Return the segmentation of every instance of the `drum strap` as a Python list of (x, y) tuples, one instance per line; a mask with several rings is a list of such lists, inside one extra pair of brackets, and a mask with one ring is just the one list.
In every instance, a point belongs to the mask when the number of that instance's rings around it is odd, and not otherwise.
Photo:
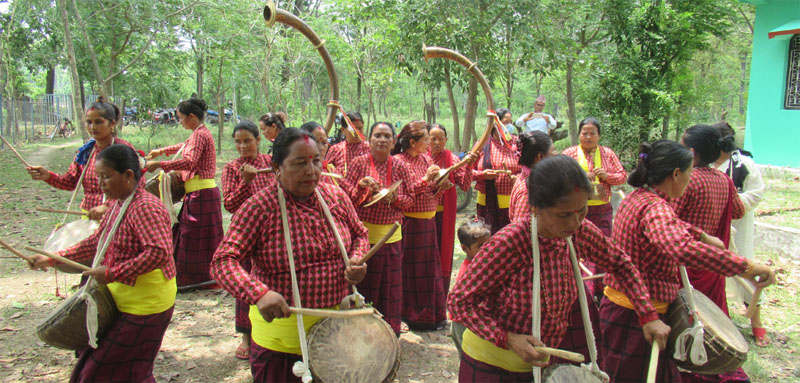
[[(347, 267), (350, 263), (342, 238), (330, 212), (330, 210), (327, 204), (323, 198), (318, 188), (316, 188), (315, 192), (321, 206), (324, 214), (334, 234), (337, 245), (343, 257), (345, 267)], [(352, 285), (353, 296), (355, 299), (355, 307), (363, 307), (364, 297), (358, 293), (356, 286)]]
[[(693, 294), (693, 288), (689, 280), (685, 266), (680, 266), (680, 275), (684, 286), (687, 291), (690, 314), (693, 320), (692, 326), (682, 331), (678, 336), (676, 340), (673, 358), (682, 361), (686, 361), (688, 356), (690, 362), (695, 365), (700, 366), (704, 365), (708, 360), (704, 342), (704, 331), (702, 323), (697, 312)], [(691, 346), (688, 345), (691, 340)]]
[[(532, 303), (532, 335), (538, 339), (541, 339), (541, 278), (540, 251), (538, 237), (538, 222), (535, 214), (531, 213), (531, 235), (533, 266), (533, 280)], [(534, 366), (532, 371), (534, 379), (534, 383), (541, 383), (542, 378), (541, 373), (541, 367)]]
[(585, 288), (582, 277), (581, 272), (574, 245), (571, 236), (567, 238), (572, 266), (578, 292), (578, 297), (581, 309), (581, 313), (591, 364), (582, 364), (581, 366), (587, 369), (604, 382), (609, 382), (610, 378), (607, 374), (600, 370), (597, 360), (597, 353), (596, 340), (593, 333), (592, 324), (589, 315), (588, 303), (586, 297)]

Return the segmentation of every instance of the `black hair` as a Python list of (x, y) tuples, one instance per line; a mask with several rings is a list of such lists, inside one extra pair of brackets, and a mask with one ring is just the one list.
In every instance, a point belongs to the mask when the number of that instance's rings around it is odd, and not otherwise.
[(419, 140), (424, 136), (423, 129), (430, 131), (430, 123), (420, 120), (416, 120), (410, 122), (403, 127), (401, 131), (397, 136), (397, 142), (390, 153), (393, 155), (398, 154), (406, 151), (411, 145), (411, 140)]
[(378, 121), (373, 124), (370, 128), (369, 134), (368, 138), (371, 137), (374, 130), (377, 126), (382, 125), (389, 127), (392, 133), (392, 138), (396, 137), (396, 134), (394, 126), (391, 123), (382, 121)]
[(87, 111), (87, 112), (93, 110), (95, 111), (107, 120), (111, 121), (118, 122), (120, 117), (120, 112), (117, 106), (111, 103), (104, 102), (103, 97), (98, 97), (97, 101), (91, 104)]
[[(738, 148), (735, 143), (735, 132), (729, 123), (725, 122), (721, 122), (711, 126), (715, 128), (723, 139), (720, 149), (724, 152), (728, 153), (732, 152)], [(732, 140), (726, 138), (728, 137), (732, 137)]]
[(580, 133), (583, 126), (590, 124), (595, 126), (597, 129), (597, 133), (599, 137), (601, 134), (601, 127), (599, 122), (596, 118), (592, 117), (587, 117), (582, 120), (579, 124), (578, 134), (579, 133)]
[(315, 121), (308, 121), (301, 125), (300, 129), (308, 133), (313, 135), (313, 132), (318, 129), (323, 129), (324, 132), (324, 127), (320, 124)]
[(232, 137), (235, 137), (235, 134), (240, 130), (245, 130), (251, 133), (255, 138), (259, 138), (259, 130), (257, 126), (252, 121), (248, 120), (243, 120), (234, 126)]
[[(359, 112), (355, 111), (351, 111), (346, 113), (348, 118), (351, 122), (356, 121), (360, 121), (363, 123), (364, 121), (362, 116)], [(341, 120), (341, 127), (343, 128), (347, 128), (347, 122), (343, 117)]]
[(549, 208), (555, 206), (561, 200), (570, 196), (575, 191), (580, 190), (590, 194), (592, 190), (588, 177), (576, 160), (571, 157), (562, 154), (544, 159), (533, 166), (527, 181), (528, 191), (528, 203), (537, 208)]
[(519, 135), (520, 157), (518, 163), (521, 165), (529, 167), (533, 166), (537, 156), (541, 153), (544, 157), (550, 150), (553, 145), (552, 139), (546, 133), (536, 130), (524, 133)]
[(186, 115), (194, 114), (200, 121), (204, 121), (205, 113), (208, 109), (208, 107), (205, 101), (201, 99), (197, 98), (190, 98), (190, 99), (182, 101), (178, 104), (177, 109), (181, 114)]
[(460, 225), (457, 231), (457, 234), (460, 244), (469, 247), (482, 238), (491, 236), (491, 228), (480, 218), (474, 216)]
[(316, 141), (311, 134), (297, 128), (287, 128), (280, 131), (275, 139), (272, 147), (273, 151), (272, 157), (272, 161), (275, 166), (280, 166), (289, 155), (289, 148), (294, 142), (305, 137), (315, 144), (316, 148)]
[(446, 138), (448, 136), (446, 128), (443, 125), (439, 124), (432, 124), (430, 128), (429, 127), (429, 132), (435, 128), (442, 130), (444, 133)]
[(686, 130), (683, 139), (685, 146), (694, 150), (695, 155), (699, 157), (699, 165), (704, 166), (716, 161), (724, 148), (734, 150), (735, 148), (735, 141), (733, 136), (722, 137), (717, 129), (711, 126), (699, 124), (693, 126)]
[(103, 161), (103, 163), (121, 174), (126, 172), (128, 170), (132, 170), (135, 179), (138, 183), (142, 175), (139, 157), (137, 153), (129, 146), (122, 144), (114, 144), (101, 151), (97, 157), (97, 161)]
[(271, 112), (263, 115), (259, 118), (259, 122), (263, 123), (266, 126), (276, 125), (279, 132), (286, 129), (285, 123), (288, 117), (285, 113), (279, 112)]
[(639, 145), (639, 156), (636, 168), (629, 175), (627, 181), (629, 185), (636, 187), (641, 187), (645, 185), (655, 186), (661, 184), (667, 177), (671, 175), (676, 168), (684, 172), (688, 170), (692, 165), (693, 161), (693, 156), (690, 150), (684, 146), (674, 141), (668, 140), (659, 140), (651, 144), (643, 143)]
[(509, 109), (505, 108), (499, 108), (495, 111), (498, 118), (498, 119), (502, 120), (504, 115), (507, 114), (511, 114), (511, 112)]

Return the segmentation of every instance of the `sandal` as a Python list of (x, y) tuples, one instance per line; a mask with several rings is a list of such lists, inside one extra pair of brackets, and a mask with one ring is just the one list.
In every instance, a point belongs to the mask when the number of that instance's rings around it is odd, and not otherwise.
[(249, 347), (242, 347), (242, 345), (238, 346), (235, 353), (235, 357), (238, 359), (247, 360), (249, 360), (250, 355), (250, 351)]
[(766, 347), (770, 345), (771, 340), (767, 334), (765, 328), (759, 328), (753, 327), (752, 332), (755, 338), (755, 344), (760, 347)]

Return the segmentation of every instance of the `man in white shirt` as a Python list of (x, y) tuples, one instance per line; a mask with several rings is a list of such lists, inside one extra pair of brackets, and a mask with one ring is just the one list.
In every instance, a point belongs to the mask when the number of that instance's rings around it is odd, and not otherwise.
[(545, 95), (541, 95), (536, 98), (533, 112), (521, 115), (515, 123), (516, 126), (528, 132), (535, 130), (538, 130), (546, 134), (549, 134), (551, 130), (555, 129), (557, 125), (556, 119), (550, 115), (542, 112), (545, 106), (546, 100)]

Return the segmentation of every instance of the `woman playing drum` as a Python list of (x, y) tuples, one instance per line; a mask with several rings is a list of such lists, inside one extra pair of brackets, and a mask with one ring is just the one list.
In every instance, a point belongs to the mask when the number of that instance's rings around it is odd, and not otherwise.
[[(139, 186), (141, 177), (138, 155), (128, 146), (117, 144), (107, 148), (100, 153), (94, 166), (99, 185), (109, 200), (109, 209), (96, 232), (76, 245), (57, 254), (77, 262), (90, 261), (95, 255), (99, 242), (107, 240), (103, 235), (116, 219), (123, 201), (134, 194), (116, 233), (112, 238), (101, 266), (85, 272), (99, 283), (106, 284), (121, 315), (94, 348), (88, 347), (79, 352), (79, 358), (71, 377), (71, 382), (126, 381), (138, 382), (153, 381), (153, 364), (172, 316), (176, 293), (175, 266), (172, 256), (170, 218), (162, 202)], [(35, 255), (36, 267), (53, 266), (53, 262), (41, 255)]]
[[(454, 321), (464, 324), (468, 329), (464, 332), (459, 382), (515, 381), (532, 381), (531, 367), (548, 365), (545, 355), (534, 350), (533, 346), (547, 345), (588, 355), (588, 349), (582, 321), (580, 311), (574, 309), (578, 303), (578, 291), (573, 275), (567, 238), (572, 237), (578, 257), (590, 259), (620, 278), (626, 292), (635, 297), (636, 313), (645, 325), (643, 330), (648, 338), (657, 337), (665, 340), (669, 328), (658, 319), (655, 310), (648, 300), (646, 288), (629, 257), (622, 251), (592, 223), (584, 220), (591, 188), (585, 173), (574, 159), (561, 155), (542, 160), (532, 168), (529, 178), (529, 203), (536, 222), (542, 269), (534, 270), (530, 218), (513, 222), (497, 233), (485, 243), (451, 293), (448, 306)], [(537, 271), (541, 276), (541, 307), (532, 307), (533, 279)], [(532, 336), (533, 309), (541, 312), (541, 339)]]
[[(244, 203), (234, 216), (231, 225), (212, 262), (211, 273), (218, 282), (235, 297), (250, 304), (250, 318), (252, 325), (252, 338), (250, 355), (251, 371), (256, 382), (271, 382), (300, 381), (292, 372), (293, 363), (300, 360), (301, 351), (296, 316), (290, 314), (286, 298), (292, 296), (292, 285), (278, 196), (279, 191), (286, 194), (287, 217), (296, 266), (299, 294), (304, 308), (334, 308), (348, 293), (348, 285), (360, 282), (366, 273), (366, 266), (352, 266), (368, 249), (367, 230), (360, 222), (349, 198), (339, 187), (320, 183), (321, 161), (317, 145), (312, 137), (299, 129), (286, 128), (277, 136), (272, 160), (277, 181), (258, 192)], [(345, 266), (332, 229), (323, 213), (320, 196), (327, 204), (351, 259), (350, 265)], [(246, 257), (252, 260), (252, 270), (248, 274), (240, 264)], [(322, 318), (304, 316), (306, 330)]]
[(173, 227), (174, 251), (178, 273), (177, 282), (179, 287), (210, 281), (208, 270), (211, 258), (223, 236), (220, 194), (214, 179), (216, 166), (216, 154), (213, 136), (203, 122), (207, 107), (205, 101), (198, 99), (190, 99), (181, 102), (177, 108), (177, 113), (183, 127), (192, 131), (190, 137), (183, 143), (151, 151), (148, 157), (155, 157), (177, 153), (183, 146), (182, 159), (163, 161), (147, 161), (147, 171), (152, 172), (160, 168), (166, 171), (179, 170), (185, 185), (186, 193), (177, 224)]
[(429, 142), (429, 131), (430, 125), (426, 122), (417, 120), (406, 124), (398, 135), (396, 144), (392, 150), (394, 160), (405, 163), (410, 172), (411, 184), (406, 186), (413, 199), (411, 206), (404, 211), (403, 232), (403, 317), (411, 329), (432, 330), (444, 325), (446, 318), (446, 292), (444, 288), (440, 255), (437, 241), (435, 217), (438, 194), (441, 190), (433, 183), (438, 173), (439, 169), (427, 154)]
[(551, 139), (548, 135), (538, 130), (535, 130), (518, 135), (518, 142), (520, 153), (519, 163), (521, 171), (516, 180), (512, 189), (509, 206), (509, 218), (512, 222), (517, 220), (528, 219), (530, 216), (530, 210), (528, 202), (528, 191), (527, 182), (530, 170), (536, 163), (545, 158), (555, 155), (556, 152)]
[[(324, 129), (324, 127), (315, 121), (310, 121), (303, 124), (300, 128), (314, 137), (317, 143), (321, 158), (323, 158), (322, 165), (323, 172), (334, 174), (338, 174), (337, 170), (334, 165), (329, 163), (325, 158), (329, 148), (328, 136)], [(320, 182), (336, 185), (338, 186), (339, 182), (334, 177), (328, 176), (322, 176)]]
[[(120, 115), (119, 111), (114, 104), (104, 102), (100, 97), (97, 102), (93, 103), (87, 110), (85, 115), (86, 121), (86, 129), (92, 138), (78, 150), (77, 154), (66, 173), (62, 175), (56, 174), (41, 166), (32, 166), (26, 169), (34, 180), (41, 180), (56, 188), (63, 190), (74, 190), (78, 185), (79, 179), (84, 190), (84, 197), (79, 207), (88, 212), (90, 219), (99, 220), (108, 208), (103, 199), (103, 193), (95, 176), (95, 164), (98, 153), (113, 144), (121, 144), (134, 148), (131, 144), (124, 140), (115, 137), (115, 127)], [(81, 180), (81, 173), (86, 173)]]
[[(661, 139), (651, 145), (641, 144), (637, 168), (629, 175), (628, 184), (638, 188), (622, 201), (615, 219), (613, 239), (632, 259), (649, 289), (649, 296), (659, 314), (665, 314), (670, 303), (674, 301), (681, 286), (678, 266), (683, 265), (726, 275), (742, 275), (752, 280), (756, 276), (765, 277), (759, 285), (765, 286), (774, 282), (774, 275), (770, 269), (764, 266), (750, 263), (745, 259), (723, 249), (719, 240), (704, 233), (699, 228), (681, 221), (671, 207), (670, 200), (680, 197), (689, 183), (693, 160), (691, 151), (675, 142)], [(614, 382), (641, 382), (645, 380), (651, 337), (636, 331), (642, 323), (631, 308), (629, 295), (620, 291), (623, 285), (619, 275), (606, 275), (607, 288), (600, 308), (601, 330), (604, 335), (601, 351), (605, 370)], [(681, 377), (670, 355), (659, 355), (657, 382), (681, 382)]]
[[(242, 204), (254, 194), (265, 187), (276, 179), (271, 172), (259, 172), (257, 170), (271, 168), (271, 156), (259, 153), (260, 138), (258, 129), (253, 122), (245, 120), (234, 126), (233, 137), (236, 148), (240, 155), (238, 159), (232, 161), (224, 167), (222, 177), (223, 204), (226, 210), (231, 213), (235, 213)], [(235, 306), (235, 330), (242, 334), (242, 340), (236, 351), (236, 357), (242, 359), (249, 359), (251, 326), (248, 316), (249, 304), (237, 299)], [(241, 263), (244, 269), (249, 272), (251, 264), (248, 258)]]
[[(498, 129), (493, 129), (490, 141), (485, 144), (479, 157), (474, 166), (473, 177), (476, 181), (476, 188), (478, 192), (477, 203), (477, 215), (483, 219), (492, 229), (492, 233), (495, 233), (509, 223), (509, 208), (510, 196), (513, 186), (512, 175), (518, 175), (521, 169), (518, 163), (518, 158), (516, 137), (510, 136), (512, 140), (506, 141), (498, 135)], [(498, 170), (507, 172), (497, 173)]]
[[(436, 226), (441, 258), (443, 279), (445, 292), (449, 291), (452, 268), (457, 202), (457, 194), (454, 185), (466, 191), (470, 188), (472, 181), (472, 172), (468, 169), (476, 157), (469, 153), (470, 162), (450, 173), (443, 192), (439, 197), (436, 215)], [(430, 154), (434, 164), (442, 169), (446, 169), (459, 162), (459, 158), (446, 148), (447, 138), (447, 132), (444, 126), (435, 123), (430, 130), (431, 143), (430, 148)]]
[[(349, 133), (345, 134), (345, 141), (340, 142), (330, 147), (325, 157), (327, 163), (332, 164), (341, 174), (345, 176), (349, 165), (354, 159), (363, 155), (369, 153), (369, 145), (368, 141), (360, 139), (360, 134), (363, 134), (364, 122), (359, 112), (348, 112), (347, 115), (357, 132), (352, 131)], [(342, 118), (342, 131), (350, 129), (346, 120)]]
[[(369, 231), (369, 242), (374, 245), (389, 231), (394, 222), (403, 222), (403, 211), (411, 206), (413, 202), (408, 190), (413, 181), (404, 162), (392, 158), (390, 152), (395, 143), (395, 133), (391, 123), (377, 122), (370, 129), (370, 153), (355, 159), (351, 162), (347, 176), (343, 185), (356, 207), (360, 219)], [(359, 290), (383, 315), (396, 334), (400, 335), (401, 325), (401, 315), (403, 306), (402, 271), (403, 244), (401, 230), (398, 230), (370, 260), (370, 267), (366, 277), (358, 286)], [(370, 201), (373, 194), (398, 181), (402, 181), (398, 189), (378, 202), (366, 207), (362, 205)]]

